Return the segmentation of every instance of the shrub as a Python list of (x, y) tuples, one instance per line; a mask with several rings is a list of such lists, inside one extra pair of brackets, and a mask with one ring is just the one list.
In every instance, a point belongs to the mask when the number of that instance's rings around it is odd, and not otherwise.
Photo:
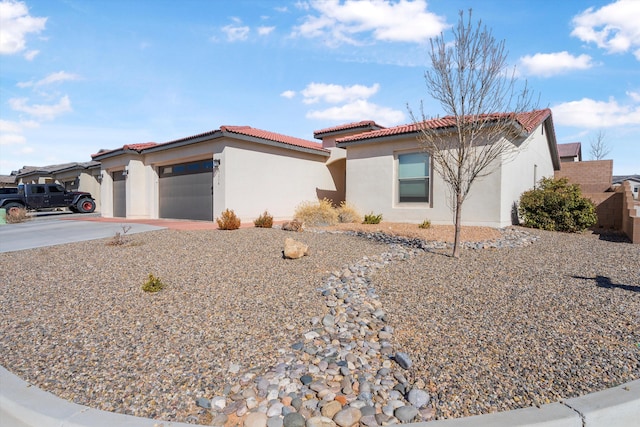
[(382, 214), (375, 215), (372, 213), (366, 215), (365, 214), (363, 224), (378, 224), (381, 222), (382, 218)]
[(142, 290), (145, 292), (157, 292), (161, 290), (165, 287), (164, 283), (157, 277), (156, 278), (153, 274), (149, 274), (148, 279), (142, 286)]
[(431, 227), (431, 223), (430, 220), (426, 219), (423, 222), (418, 225), (419, 228), (424, 229), (428, 229)]
[(122, 234), (121, 232), (116, 232), (112, 239), (107, 244), (107, 245), (112, 246), (121, 246), (127, 243), (129, 241), (126, 237), (126, 235), (131, 228), (131, 226), (129, 226), (121, 225), (122, 230)]
[(27, 214), (27, 210), (23, 208), (10, 208), (6, 213), (6, 222), (10, 224), (19, 223), (25, 222), (28, 218)]
[(273, 216), (271, 215), (265, 210), (254, 222), (255, 227), (262, 228), (272, 228), (273, 224)]
[(325, 198), (325, 199), (314, 201), (306, 201), (297, 206), (295, 212), (295, 218), (309, 226), (328, 226), (337, 224), (339, 220), (337, 211), (333, 206), (331, 201)]
[(362, 216), (355, 207), (344, 201), (343, 201), (337, 209), (339, 223), (354, 223), (359, 222)]
[(239, 228), (241, 224), (240, 219), (236, 215), (233, 210), (226, 209), (216, 220), (219, 229), (224, 230), (235, 230)]
[(566, 178), (556, 179), (544, 178), (539, 182), (539, 188), (522, 193), (518, 210), (526, 227), (538, 228), (546, 230), (568, 232), (579, 232), (598, 223), (594, 202), (582, 196), (579, 186), (575, 184), (570, 184)]

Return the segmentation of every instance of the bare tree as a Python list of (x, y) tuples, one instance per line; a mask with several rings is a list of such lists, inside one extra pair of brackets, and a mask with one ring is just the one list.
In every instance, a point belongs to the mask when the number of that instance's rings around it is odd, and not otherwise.
[(518, 114), (532, 109), (531, 97), (526, 85), (520, 90), (516, 89), (515, 72), (508, 73), (506, 60), (507, 54), (504, 41), (497, 42), (490, 31), (480, 22), (474, 27), (471, 22), (472, 13), (470, 9), (465, 23), (464, 11), (460, 11), (458, 23), (453, 29), (453, 43), (446, 42), (443, 34), (431, 40), (430, 56), (432, 68), (425, 72), (427, 92), (439, 102), (447, 115), (436, 127), (433, 120), (429, 121), (421, 107), (421, 120), (417, 120), (414, 114), (410, 112), (413, 120), (420, 131), (418, 139), (424, 150), (430, 154), (434, 170), (442, 177), (450, 193), (455, 229), (453, 257), (459, 257), (462, 207), (475, 180), (493, 172), (500, 161), (512, 158), (519, 148), (511, 142), (515, 136), (514, 123)]
[(605, 158), (611, 151), (609, 146), (606, 142), (606, 135), (604, 131), (600, 130), (591, 141), (590, 144), (590, 156), (592, 160), (601, 160)]

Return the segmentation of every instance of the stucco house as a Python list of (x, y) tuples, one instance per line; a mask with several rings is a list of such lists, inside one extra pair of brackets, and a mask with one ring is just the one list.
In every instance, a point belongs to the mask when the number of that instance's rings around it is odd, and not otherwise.
[[(426, 219), (435, 224), (451, 224), (453, 219), (450, 207), (449, 196), (442, 178), (434, 172), (430, 157), (418, 144), (419, 127), (415, 124), (384, 128), (370, 124), (371, 130), (353, 134), (350, 126), (323, 131), (320, 135), (331, 135), (337, 147), (346, 149), (346, 200), (365, 213), (371, 212), (383, 215), (384, 220), (420, 223)], [(560, 164), (551, 111), (545, 109), (516, 115), (510, 122), (517, 137), (509, 141), (519, 147), (518, 155), (508, 161), (500, 159), (495, 166), (495, 171), (488, 176), (477, 179), (463, 207), (463, 224), (499, 227), (511, 225), (513, 221), (513, 208), (522, 193), (532, 188), (542, 177), (553, 177)], [(453, 130), (455, 122), (451, 116), (427, 121), (424, 125), (446, 132)]]
[(612, 182), (613, 186), (617, 186), (622, 185), (623, 182), (629, 181), (631, 190), (633, 195), (633, 199), (639, 200), (640, 188), (640, 175), (628, 175), (624, 176), (612, 176)]
[(222, 126), (216, 130), (160, 144), (154, 143), (133, 144), (110, 150), (104, 150), (91, 157), (102, 164), (102, 215), (106, 217), (191, 219), (212, 221), (226, 209), (232, 209), (243, 222), (253, 221), (266, 209), (277, 220), (291, 218), (296, 206), (303, 201), (327, 197), (338, 203), (344, 199), (344, 149), (324, 148), (319, 143), (245, 126)]
[(96, 204), (96, 210), (100, 211), (101, 207), (100, 200), (100, 163), (96, 161), (91, 161), (87, 162), (73, 162), (61, 164), (42, 166), (25, 166), (10, 175), (15, 177), (16, 185), (21, 184), (38, 184), (53, 183), (62, 185), (66, 190), (73, 191), (85, 191), (91, 193), (95, 200)]

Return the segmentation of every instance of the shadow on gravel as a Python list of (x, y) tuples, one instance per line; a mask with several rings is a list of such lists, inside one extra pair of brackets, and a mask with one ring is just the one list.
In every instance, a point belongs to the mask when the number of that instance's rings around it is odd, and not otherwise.
[(599, 240), (617, 243), (631, 243), (631, 241), (623, 232), (610, 230), (592, 230), (593, 234), (598, 235)]
[(612, 283), (611, 278), (599, 275), (594, 278), (590, 277), (572, 276), (574, 278), (584, 280), (592, 280), (596, 282), (596, 286), (598, 287), (610, 289), (613, 288), (617, 288), (632, 292), (640, 292), (640, 286), (629, 285)]

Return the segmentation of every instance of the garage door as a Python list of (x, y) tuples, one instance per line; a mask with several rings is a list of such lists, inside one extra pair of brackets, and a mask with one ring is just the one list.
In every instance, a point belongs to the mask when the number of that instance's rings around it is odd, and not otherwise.
[(163, 166), (159, 167), (159, 218), (192, 219), (213, 221), (213, 160), (207, 160)]
[(112, 172), (113, 186), (113, 217), (126, 217), (126, 177), (123, 173), (123, 171), (116, 171)]

